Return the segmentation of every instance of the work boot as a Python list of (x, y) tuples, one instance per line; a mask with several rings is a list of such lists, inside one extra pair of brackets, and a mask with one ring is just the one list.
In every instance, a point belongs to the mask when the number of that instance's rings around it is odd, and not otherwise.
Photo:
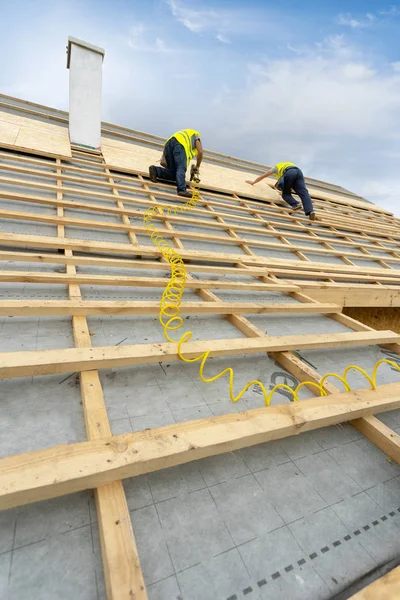
[(150, 166), (149, 169), (149, 176), (151, 181), (155, 183), (157, 182), (157, 174), (156, 167), (154, 166)]
[(190, 192), (186, 191), (179, 191), (177, 192), (178, 196), (187, 198), (191, 198), (192, 196), (192, 194)]
[(293, 212), (300, 210), (302, 207), (302, 205), (300, 204), (298, 204), (293, 207), (291, 207)]
[(313, 211), (308, 215), (310, 220), (311, 221), (315, 221), (316, 219), (316, 215), (314, 211)]

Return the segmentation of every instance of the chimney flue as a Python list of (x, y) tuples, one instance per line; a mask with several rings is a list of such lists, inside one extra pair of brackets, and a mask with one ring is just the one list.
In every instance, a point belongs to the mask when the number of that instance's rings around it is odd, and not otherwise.
[(102, 66), (105, 51), (101, 48), (97, 47), (79, 39), (69, 37), (67, 51), (67, 67), (70, 71), (69, 80), (69, 132), (71, 144), (100, 150), (101, 128)]

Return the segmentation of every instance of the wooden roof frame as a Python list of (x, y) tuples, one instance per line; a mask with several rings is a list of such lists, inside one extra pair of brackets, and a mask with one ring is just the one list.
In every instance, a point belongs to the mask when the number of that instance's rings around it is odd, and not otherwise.
[[(71, 314), (75, 349), (39, 352), (0, 353), (0, 377), (78, 370), (88, 442), (22, 454), (0, 460), (0, 509), (85, 489), (95, 488), (104, 569), (108, 600), (119, 600), (131, 596), (145, 600), (147, 595), (121, 479), (257, 443), (348, 420), (394, 460), (400, 461), (400, 437), (374, 417), (374, 413), (400, 408), (400, 383), (381, 386), (375, 391), (365, 389), (343, 394), (328, 381), (323, 386), (329, 397), (270, 407), (121, 436), (112, 436), (97, 368), (112, 364), (117, 365), (176, 359), (176, 348), (173, 344), (125, 346), (102, 349), (92, 347), (86, 316), (93, 314), (153, 314), (157, 307), (152, 302), (91, 302), (83, 300), (80, 288), (81, 283), (160, 287), (166, 282), (156, 274), (165, 268), (155, 247), (138, 243), (137, 236), (144, 228), (129, 221), (161, 197), (167, 206), (178, 201), (170, 186), (149, 183), (138, 172), (125, 175), (115, 174), (100, 156), (73, 150), (71, 159), (39, 159), (0, 151), (0, 180), (9, 187), (24, 185), (35, 190), (34, 195), (0, 190), (0, 196), (17, 203), (51, 205), (57, 210), (54, 219), (38, 213), (0, 210), (0, 218), (53, 223), (57, 228), (57, 237), (0, 233), (0, 281), (43, 282), (68, 285), (69, 301), (0, 301), (0, 316)], [(345, 209), (330, 201), (316, 203), (320, 219), (316, 228), (277, 202), (261, 204), (238, 196), (232, 191), (229, 199), (215, 191), (205, 193), (195, 215), (214, 219), (214, 228), (225, 235), (191, 234), (178, 229), (186, 218), (160, 215), (160, 225), (187, 262), (189, 272), (209, 273), (210, 279), (189, 279), (188, 286), (196, 290), (200, 302), (183, 302), (183, 312), (224, 315), (247, 339), (207, 342), (218, 355), (264, 351), (300, 381), (320, 382), (321, 375), (297, 357), (294, 351), (302, 347), (340, 347), (364, 344), (388, 344), (391, 351), (400, 355), (400, 336), (392, 332), (379, 332), (343, 314), (340, 294), (358, 295), (358, 301), (366, 302), (377, 293), (380, 302), (400, 303), (400, 273), (374, 252), (385, 252), (396, 266), (400, 261), (400, 232), (396, 218), (371, 210)], [(325, 314), (350, 328), (346, 334), (290, 336), (272, 339), (242, 315), (284, 312)], [(299, 304), (222, 302), (215, 292), (219, 289), (250, 289), (282, 292)], [(65, 237), (66, 225), (127, 232), (129, 244), (105, 243)], [(155, 272), (155, 277), (94, 276), (77, 273), (77, 265), (125, 266), (132, 263)], [(14, 260), (39, 264), (55, 262), (65, 265), (65, 273), (50, 274), (38, 272), (1, 270), (1, 261)], [(240, 253), (187, 250), (183, 244), (187, 238), (235, 245)], [(288, 248), (294, 260), (272, 259), (257, 254), (257, 248)], [(332, 256), (342, 261), (342, 265), (311, 261), (305, 253)], [(253, 229), (280, 243), (258, 242), (244, 236)], [(100, 213), (117, 215), (121, 222), (115, 227), (94, 218)], [(96, 198), (97, 202), (70, 202), (63, 197), (65, 193)], [(93, 214), (93, 218), (77, 219), (64, 215), (71, 208)], [(292, 235), (321, 245), (320, 250), (286, 240)], [(377, 267), (358, 267), (353, 258), (371, 260)], [(206, 345), (201, 341), (184, 351), (198, 354)], [(334, 302), (320, 302), (317, 295), (326, 292), (334, 296)], [(2, 175), (6, 169), (28, 177), (23, 180)], [(50, 165), (55, 173), (42, 176), (40, 169)], [(330, 245), (336, 241), (350, 250), (337, 250)], [(224, 274), (237, 275), (237, 280), (223, 280)], [(54, 194), (53, 199), (41, 195), (38, 189)], [(229, 215), (229, 206), (241, 215)], [(11, 155), (13, 162), (11, 170), (6, 165)], [(19, 246), (26, 248), (21, 252), (14, 250)], [(240, 280), (248, 275), (252, 282)], [(287, 279), (300, 274), (303, 278)]]

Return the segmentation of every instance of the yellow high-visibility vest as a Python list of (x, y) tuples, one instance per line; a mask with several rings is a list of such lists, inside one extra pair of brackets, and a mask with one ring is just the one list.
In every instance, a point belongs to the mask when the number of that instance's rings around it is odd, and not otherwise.
[(294, 163), (290, 162), (284, 162), (282, 163), (278, 163), (275, 165), (278, 170), (278, 171), (276, 175), (277, 179), (279, 179), (283, 176), (284, 172), (289, 166), (292, 167), (296, 167), (296, 165)]
[(198, 154), (198, 151), (196, 147), (193, 150), (192, 145), (192, 136), (195, 135), (201, 137), (199, 131), (192, 129), (185, 129), (179, 131), (175, 133), (169, 138), (168, 138), (167, 142), (172, 138), (174, 138), (184, 147), (186, 155), (187, 161), (187, 166), (188, 166), (192, 158)]

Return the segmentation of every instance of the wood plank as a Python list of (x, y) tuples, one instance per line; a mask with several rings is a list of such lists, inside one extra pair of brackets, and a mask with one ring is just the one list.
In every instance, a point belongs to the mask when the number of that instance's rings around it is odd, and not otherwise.
[[(13, 165), (7, 166), (0, 165), (0, 169), (3, 169), (8, 171), (12, 171), (20, 173), (36, 175), (34, 174), (41, 174), (36, 170), (31, 168), (21, 167), (17, 165)], [(80, 182), (85, 183), (90, 183), (90, 181), (83, 178), (78, 178), (73, 176), (65, 175), (63, 177), (64, 181)], [(42, 172), (42, 176), (52, 179), (56, 176), (52, 173), (48, 173), (44, 174)], [(353, 211), (353, 213), (362, 215), (364, 211)], [(364, 202), (364, 207), (368, 206), (368, 209), (370, 209), (370, 205), (366, 205)], [(375, 205), (373, 206), (380, 211), (380, 208)], [(316, 186), (313, 183), (313, 190)], [(356, 195), (351, 194), (355, 199)], [(387, 212), (388, 216), (392, 213)], [(317, 205), (321, 204), (317, 202)], [(361, 200), (361, 198), (358, 199)]]
[(146, 473), (281, 438), (381, 412), (400, 408), (400, 383), (381, 386), (376, 390), (361, 390), (291, 403), (261, 408), (149, 430), (69, 445), (64, 445), (0, 459), (0, 509), (5, 509), (109, 484), (117, 480)]
[(400, 597), (400, 566), (398, 566), (382, 577), (375, 581), (359, 592), (351, 596), (350, 600), (398, 600)]
[(400, 464), (400, 435), (393, 431), (377, 418), (373, 416), (369, 416), (362, 419), (351, 420), (350, 423), (391, 458), (399, 464)]
[[(112, 253), (143, 256), (160, 257), (162, 253), (153, 246), (142, 246), (134, 247), (130, 244), (90, 241), (81, 239), (67, 238), (60, 240), (56, 237), (27, 235), (21, 234), (0, 233), (0, 245), (21, 246), (36, 248), (45, 248), (53, 250), (59, 247), (84, 252)], [(259, 256), (250, 256), (220, 252), (205, 252), (193, 250), (182, 250), (180, 254), (184, 260), (197, 260), (215, 262), (236, 264), (241, 262), (253, 267), (263, 267), (276, 266), (284, 268), (289, 268), (293, 267), (303, 269), (307, 263), (307, 270), (319, 271), (322, 278), (326, 269), (332, 273), (351, 273), (354, 279), (357, 280), (357, 274), (382, 274), (384, 269), (376, 268), (354, 267), (333, 265), (329, 263), (317, 263), (277, 259), (269, 259)]]
[[(122, 223), (111, 223), (104, 221), (71, 217), (47, 215), (40, 213), (34, 213), (26, 211), (16, 211), (0, 209), (0, 217), (8, 219), (58, 224), (84, 228), (92, 228), (107, 231), (117, 231), (133, 233), (146, 233), (146, 228), (142, 225), (131, 225), (126, 213), (120, 213), (122, 217), (127, 217)], [(158, 229), (159, 233), (166, 237), (171, 237), (171, 231), (180, 237), (189, 239), (227, 243), (232, 243), (237, 245), (250, 244), (254, 247), (277, 249), (282, 249), (282, 242), (270, 242), (259, 239), (250, 239), (238, 236), (235, 232), (230, 238), (222, 235), (201, 233), (190, 231), (168, 229), (160, 225)], [(330, 256), (352, 257), (362, 259), (366, 256), (360, 252), (336, 250), (328, 244), (321, 241), (321, 248), (290, 243), (285, 248), (289, 251), (298, 254), (303, 261), (308, 259), (301, 253), (306, 252), (326, 255), (328, 261)], [(370, 253), (368, 257), (370, 261), (382, 262), (380, 257)], [(391, 262), (400, 262), (400, 258), (392, 257)], [(284, 239), (282, 235), (278, 239)], [(355, 266), (351, 263), (346, 263)]]
[[(282, 225), (297, 228), (304, 232), (304, 230), (296, 219), (291, 214), (287, 208), (278, 206), (280, 213), (270, 207), (262, 208), (261, 203), (254, 203), (257, 208), (257, 213), (264, 215), (266, 219), (279, 216), (283, 218)], [(224, 209), (243, 212), (243, 216), (236, 216), (242, 224), (246, 222), (255, 223), (255, 218), (248, 218), (248, 209), (238, 204), (233, 206), (222, 199), (215, 200), (207, 199), (207, 203), (214, 205), (218, 210), (215, 216), (230, 218), (236, 218), (231, 213), (219, 212)], [(0, 190), (0, 197), (36, 203), (47, 204), (51, 203), (51, 199), (40, 196), (34, 196), (6, 190)], [(54, 185), (10, 178), (1, 177), (2, 182), (12, 185), (46, 189), (51, 192), (57, 189)], [(152, 203), (144, 196), (149, 193), (142, 188), (131, 188), (133, 197), (125, 196), (124, 202), (148, 206)], [(354, 220), (347, 218), (337, 223), (341, 229), (350, 230), (353, 236), (358, 236), (358, 232), (366, 225), (362, 219)], [(71, 188), (64, 186), (64, 191), (69, 194), (93, 197), (94, 191), (83, 188)], [(176, 195), (172, 191), (170, 186), (163, 186), (167, 191), (156, 191), (159, 197), (176, 201)], [(200, 206), (206, 202), (201, 200), (196, 208), (190, 211), (194, 214), (205, 215), (206, 210)], [(96, 197), (111, 200), (116, 197), (111, 193), (95, 192)], [(327, 214), (327, 222), (320, 221), (320, 226), (331, 225), (335, 221), (335, 217)], [(368, 230), (376, 235), (382, 235), (382, 231), (375, 229), (368, 222)], [(58, 200), (56, 204), (67, 206), (70, 202)], [(394, 226), (389, 233), (396, 238), (397, 230)], [(116, 207), (103, 207), (103, 212), (112, 212), (108, 209)], [(91, 210), (99, 210), (98, 206), (92, 204)], [(167, 202), (162, 202), (161, 206), (172, 206)], [(81, 208), (82, 202), (77, 201), (77, 208)]]
[[(99, 180), (94, 180), (80, 176), (63, 174), (63, 182), (70, 182), (90, 185), (108, 189), (112, 187), (114, 192), (118, 192), (118, 190), (123, 190), (132, 192), (132, 186), (121, 183), (114, 183), (111, 177), (111, 187), (107, 182), (99, 178)], [(53, 173), (18, 165), (4, 164), (0, 164), (0, 170), (21, 173), (44, 178), (52, 179), (56, 178), (56, 174)], [(309, 239), (310, 236), (306, 234), (299, 234), (291, 233), (291, 237), (297, 237), (305, 239)], [(343, 240), (340, 245), (346, 245), (354, 247), (355, 243), (356, 242)], [(239, 230), (249, 230), (252, 228), (246, 228), (239, 225), (235, 225), (235, 228)], [(210, 226), (220, 228), (219, 223), (211, 223)], [(333, 241), (337, 242), (337, 238), (330, 238), (326, 241)], [(77, 169), (78, 173), (83, 169)], [(176, 219), (180, 219), (182, 217), (175, 217)], [(70, 166), (68, 170), (72, 170)], [(374, 246), (368, 245), (370, 247)]]
[[(94, 252), (108, 254), (112, 253), (139, 256), (161, 257), (161, 251), (152, 245), (135, 247), (130, 244), (107, 242), (90, 241), (81, 239), (67, 238), (60, 240), (56, 237), (19, 234), (0, 233), (0, 245), (32, 247), (33, 248), (47, 248), (52, 250), (62, 248), (85, 252)], [(236, 264), (244, 258), (244, 254), (238, 254), (207, 252), (192, 250), (186, 250), (180, 252), (183, 259), (228, 263)], [(261, 267), (268, 261), (260, 257), (254, 257), (251, 265)]]
[[(147, 175), (149, 165), (157, 163), (160, 159), (161, 150), (149, 148), (137, 144), (104, 137), (102, 137), (102, 151), (106, 164), (110, 169), (114, 169), (143, 174)], [(277, 191), (267, 186), (260, 186), (256, 190), (245, 181), (254, 176), (250, 171), (230, 169), (210, 162), (205, 162), (202, 166), (202, 187), (231, 192), (243, 193), (247, 196), (265, 199), (279, 199)]]
[[(67, 128), (42, 121), (23, 117), (10, 113), (0, 111), (0, 119), (3, 131), (8, 124), (8, 135), (3, 135), (0, 139), (0, 146), (19, 151), (21, 150), (25, 152), (44, 154), (48, 156), (70, 158), (71, 154), (68, 132)], [(17, 136), (14, 139), (14, 131), (15, 133), (18, 127)], [(12, 134), (10, 137), (10, 126)]]
[[(0, 260), (22, 262), (58, 264), (69, 264), (74, 265), (78, 264), (92, 266), (104, 266), (110, 268), (116, 268), (118, 267), (136, 269), (157, 270), (166, 271), (166, 265), (156, 260), (147, 260), (124, 259), (77, 255), (67, 256), (60, 254), (40, 253), (17, 251), (0, 251)], [(265, 268), (249, 267), (230, 267), (226, 265), (220, 266), (195, 264), (191, 263), (187, 265), (187, 271), (214, 274), (225, 274), (259, 276), (265, 275), (267, 272)]]
[[(71, 315), (99, 316), (104, 315), (140, 315), (159, 314), (160, 301), (93, 301), (73, 300), (69, 301), (57, 300), (0, 300), (0, 316), (39, 316), (44, 315), (51, 316), (58, 315), (62, 316)], [(188, 314), (237, 314), (241, 313), (252, 314), (309, 314), (314, 313), (323, 314), (338, 313), (342, 310), (338, 305), (330, 304), (307, 303), (303, 304), (298, 303), (261, 303), (239, 302), (217, 302), (213, 303), (201, 302), (183, 302), (180, 306), (181, 313)]]
[(0, 118), (0, 146), (14, 146), (17, 137), (20, 129), (20, 126), (16, 124), (3, 121)]
[[(73, 284), (104, 285), (138, 287), (165, 287), (167, 282), (166, 278), (133, 277), (105, 275), (94, 275), (34, 272), (14, 271), (0, 271), (0, 282), (18, 282), (33, 283), (56, 284)], [(294, 285), (275, 283), (270, 284), (246, 282), (238, 282), (227, 280), (186, 280), (186, 287), (193, 289), (206, 289), (211, 288), (250, 291), (294, 291), (299, 288)]]
[[(117, 600), (135, 596), (139, 600), (147, 600), (147, 596), (132, 527), (130, 515), (122, 482), (116, 481), (110, 484), (95, 489), (95, 497), (104, 575), (108, 600)], [(90, 370), (79, 374), (83, 410), (87, 435), (89, 440), (95, 440), (112, 435), (101, 384), (98, 371)], [(88, 326), (85, 316), (72, 316), (72, 322), (75, 345), (82, 348), (90, 348), (92, 344)], [(82, 299), (80, 288), (75, 283), (67, 287), (71, 304), (74, 298)], [(61, 161), (57, 158), (57, 173), (59, 177), (57, 181), (57, 198), (62, 198)], [(76, 265), (66, 264), (66, 273), (76, 275)], [(64, 237), (64, 225), (58, 225), (58, 236)], [(72, 250), (65, 250), (66, 257), (72, 258)], [(57, 207), (57, 214), (63, 214), (63, 207)]]
[[(400, 446), (400, 436), (385, 426), (381, 427), (382, 423), (371, 415), (366, 423), (362, 417), (353, 423), (363, 434), (391, 457), (397, 459)], [(300, 381), (308, 383), (310, 382), (319, 383), (321, 379), (320, 375), (313, 369), (297, 358), (295, 354), (290, 352), (275, 352), (269, 353), (270, 357), (275, 360)], [(250, 337), (266, 337), (265, 333), (257, 328), (246, 319), (241, 316), (231, 315), (228, 319), (241, 330), (246, 335)], [(355, 331), (371, 331), (371, 328), (365, 326), (342, 314), (338, 313), (330, 316), (334, 319)], [(325, 391), (329, 394), (333, 394), (341, 392), (329, 381), (325, 381), (323, 386)], [(302, 302), (308, 302), (309, 298), (301, 294), (295, 293), (292, 295)], [(313, 394), (319, 393), (313, 385), (312, 385), (307, 385)]]
[(320, 289), (310, 289), (305, 286), (304, 288), (311, 297), (319, 302), (334, 302), (344, 307), (391, 307), (400, 307), (400, 289), (386, 289), (386, 286), (381, 288), (377, 286), (372, 286), (367, 290), (360, 290), (356, 288), (352, 289), (346, 288), (339, 288), (335, 290), (319, 288)]
[[(95, 369), (120, 367), (132, 365), (180, 360), (177, 351), (177, 344), (165, 343), (145, 344), (97, 347), (93, 348), (71, 348), (55, 350), (12, 352), (0, 352), (0, 378), (6, 378), (91, 370)], [(185, 343), (183, 349), (185, 357), (194, 358), (209, 350), (212, 357), (292, 350), (350, 347), (400, 342), (400, 336), (390, 331), (367, 331), (346, 333), (303, 335), (294, 335), (247, 339), (230, 339), (189, 342)]]
[(131, 522), (131, 517), (127, 503), (122, 481), (114, 481), (96, 488), (96, 506), (99, 523), (100, 539), (102, 552), (104, 573), (108, 600), (144, 600), (148, 599), (138, 553)]
[[(157, 257), (161, 257), (161, 252), (153, 246), (142, 246), (134, 247), (130, 244), (91, 241), (69, 238), (61, 240), (55, 237), (0, 233), (0, 245), (21, 246), (36, 248), (47, 248), (53, 250), (61, 247), (68, 249), (85, 252), (111, 253)], [(241, 262), (253, 267), (267, 267), (271, 265), (303, 267), (305, 263), (300, 261), (288, 261), (276, 259), (268, 259), (256, 256), (252, 257), (235, 254), (181, 250), (180, 254), (184, 260), (195, 260), (236, 264)], [(355, 267), (337, 267), (333, 265), (324, 263), (307, 263), (307, 269), (322, 271), (325, 267), (336, 272), (345, 272), (351, 269), (354, 277), (356, 274)], [(358, 272), (369, 272), (375, 269), (360, 268)]]
[[(164, 139), (153, 135), (108, 124), (105, 122), (102, 123), (102, 133), (109, 133), (113, 136), (117, 135), (121, 140), (125, 139), (131, 142), (138, 142), (142, 145), (158, 148), (160, 152), (165, 141)], [(380, 207), (365, 202), (363, 198), (353, 193), (328, 183), (310, 178), (306, 178), (308, 185), (319, 190), (323, 190), (345, 199), (349, 203), (353, 200), (364, 202), (363, 206), (370, 214), (376, 212), (391, 215), (391, 213)], [(245, 166), (255, 173), (259, 174), (266, 171), (267, 167), (254, 162), (207, 150), (205, 155), (210, 159), (209, 162), (228, 166), (237, 170), (241, 170)], [(68, 119), (64, 115), (68, 114), (58, 110), (56, 114), (51, 114), (43, 113), (43, 109), (47, 110), (47, 107), (42, 106), (26, 102), (32, 106), (42, 108), (42, 111), (19, 107), (19, 110), (27, 114), (42, 117), (44, 115), (54, 121), (68, 123)], [(14, 109), (14, 105), (7, 102), (0, 101), (0, 105), (4, 107)], [(332, 202), (325, 200), (324, 204)], [(4, 99), (9, 97), (1, 95)], [(353, 209), (358, 212), (358, 208)]]
[[(357, 280), (375, 283), (377, 281), (389, 284), (400, 283), (400, 269), (398, 276), (370, 275), (354, 275), (332, 273), (324, 271), (314, 272), (307, 268), (302, 270), (298, 269), (294, 270), (279, 266), (257, 267), (253, 266), (239, 267), (205, 265), (189, 263), (187, 267), (188, 271), (194, 272), (245, 275), (261, 277), (268, 273), (286, 276), (304, 277), (304, 280), (287, 280), (293, 284), (310, 287), (318, 293), (332, 293), (326, 288), (321, 288), (319, 284), (309, 280), (314, 278), (321, 279), (322, 277), (339, 279), (351, 282)], [(71, 257), (58, 254), (16, 251), (4, 251), (0, 252), (0, 260), (22, 262), (58, 264), (79, 264), (91, 266), (120, 267), (124, 268), (165, 270), (165, 264), (152, 260), (119, 259), (113, 258), (75, 255)], [(385, 289), (381, 290), (375, 285), (369, 290), (376, 291), (378, 297)], [(350, 288), (347, 284), (346, 291)], [(348, 298), (351, 302), (351, 294)], [(364, 295), (359, 301), (363, 301)]]

